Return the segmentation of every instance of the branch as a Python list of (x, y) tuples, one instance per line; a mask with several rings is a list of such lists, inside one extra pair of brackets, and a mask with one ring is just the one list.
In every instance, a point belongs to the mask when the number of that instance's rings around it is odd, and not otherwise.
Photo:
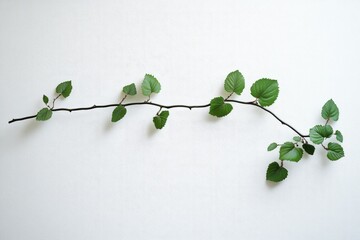
[[(245, 87), (245, 79), (237, 69), (236, 71), (229, 73), (224, 82), (224, 90), (230, 94), (225, 98), (221, 96), (213, 98), (209, 103), (201, 105), (166, 105), (150, 102), (150, 98), (152, 94), (160, 92), (161, 86), (158, 80), (152, 75), (146, 74), (140, 88), (143, 95), (149, 98), (147, 100), (138, 102), (123, 103), (127, 96), (133, 96), (137, 94), (136, 87), (134, 83), (124, 86), (122, 92), (125, 94), (119, 103), (108, 104), (104, 105), (94, 105), (89, 107), (69, 108), (55, 108), (55, 101), (61, 96), (66, 99), (70, 94), (72, 89), (72, 85), (71, 81), (66, 81), (59, 84), (55, 89), (58, 94), (52, 103), (52, 108), (48, 104), (49, 100), (47, 96), (43, 94), (43, 101), (47, 107), (40, 110), (37, 114), (20, 118), (12, 119), (8, 123), (16, 122), (34, 118), (40, 121), (45, 121), (49, 120), (54, 112), (67, 111), (65, 112), (84, 111), (100, 108), (114, 108), (112, 115), (111, 121), (116, 122), (122, 119), (126, 114), (126, 107), (138, 105), (150, 105), (160, 108), (153, 118), (153, 122), (156, 129), (162, 129), (165, 125), (169, 115), (169, 111), (161, 109), (184, 108), (191, 110), (195, 108), (209, 108), (209, 114), (216, 117), (223, 117), (229, 114), (233, 108), (232, 103), (254, 106), (270, 114), (278, 121), (290, 129), (298, 135), (292, 138), (292, 140), (280, 144), (273, 142), (268, 146), (267, 151), (271, 151), (280, 146), (279, 157), (280, 164), (275, 161), (269, 164), (266, 173), (266, 180), (275, 182), (279, 182), (287, 178), (288, 172), (284, 165), (284, 160), (293, 162), (297, 162), (301, 160), (304, 152), (312, 156), (315, 151), (315, 146), (309, 143), (321, 144), (327, 153), (327, 158), (333, 161), (337, 160), (345, 156), (343, 148), (339, 143), (329, 142), (326, 148), (323, 141), (335, 135), (338, 142), (343, 142), (343, 137), (339, 129), (333, 134), (333, 128), (328, 124), (330, 119), (337, 122), (339, 115), (339, 110), (335, 103), (332, 99), (328, 100), (322, 108), (321, 115), (326, 121), (325, 126), (317, 125), (310, 129), (310, 135), (303, 134), (296, 129), (291, 125), (283, 120), (265, 106), (271, 106), (276, 100), (279, 93), (279, 88), (277, 80), (265, 78), (260, 79), (253, 83), (250, 89), (251, 94), (256, 100), (247, 102), (229, 99), (234, 93), (240, 96)], [(309, 142), (306, 138), (310, 138)]]
[[(156, 106), (162, 108), (168, 109), (175, 108), (186, 108), (190, 110), (194, 109), (195, 108), (206, 108), (210, 106), (210, 103), (201, 105), (166, 105), (150, 102), (144, 101), (146, 102), (135, 102), (123, 104), (121, 105), (125, 107), (129, 106), (142, 105), (149, 105)], [(274, 113), (271, 111), (259, 105), (255, 102), (253, 101), (247, 102), (235, 100), (230, 100), (228, 99), (224, 102), (229, 102), (246, 105), (250, 105), (255, 106), (269, 113), (274, 117), (282, 124), (286, 126), (292, 130), (298, 135), (303, 138), (306, 138), (310, 136), (308, 135), (302, 134), (292, 126), (281, 119)], [(116, 107), (120, 104), (107, 104), (105, 105), (94, 105), (89, 107), (71, 108), (60, 108), (52, 109), (53, 112), (62, 111), (72, 112), (79, 111), (85, 111), (100, 108), (105, 108)], [(26, 116), (28, 117), (17, 118), (13, 119), (8, 122), (9, 124), (15, 122), (21, 121), (29, 119), (36, 118), (36, 115)]]

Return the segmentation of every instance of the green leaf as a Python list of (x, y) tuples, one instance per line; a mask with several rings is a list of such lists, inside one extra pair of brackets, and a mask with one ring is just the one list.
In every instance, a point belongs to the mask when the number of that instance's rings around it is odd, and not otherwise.
[(309, 133), (311, 141), (316, 144), (320, 144), (325, 140), (323, 139), (328, 138), (332, 136), (333, 132), (333, 130), (331, 126), (329, 125), (323, 125), (325, 126), (320, 125), (316, 125), (316, 126), (310, 129), (310, 133)]
[(302, 145), (302, 146), (305, 151), (306, 152), (311, 155), (313, 155), (315, 151), (315, 147), (313, 145), (305, 143), (305, 144)]
[(229, 73), (225, 79), (224, 88), (226, 91), (231, 93), (234, 92), (238, 95), (240, 95), (244, 89), (245, 87), (245, 81), (243, 76), (237, 69), (236, 71)]
[(341, 145), (339, 144), (330, 142), (329, 144), (328, 142), (328, 148), (327, 146), (328, 151), (327, 155), (328, 159), (333, 161), (336, 160), (340, 159), (340, 158), (344, 157), (344, 151)]
[(36, 116), (36, 120), (39, 121), (44, 121), (49, 120), (52, 116), (52, 111), (50, 109), (46, 108), (42, 108), (37, 114)]
[(218, 117), (223, 117), (227, 115), (231, 112), (233, 108), (231, 104), (227, 103), (224, 102), (224, 98), (222, 97), (217, 97), (213, 99), (212, 99), (210, 103), (210, 109), (209, 114)]
[(257, 80), (252, 86), (250, 90), (251, 90), (251, 95), (257, 98), (260, 105), (264, 107), (272, 105), (274, 103), (278, 96), (279, 92), (278, 82), (275, 80), (264, 78), (263, 79)]
[(128, 95), (132, 95), (131, 96), (138, 94), (137, 93), (136, 87), (134, 83), (132, 83), (132, 84), (124, 86), (123, 88), (123, 92)]
[(154, 117), (153, 118), (153, 122), (156, 128), (157, 129), (161, 129), (165, 126), (167, 119), (169, 115), (169, 111), (162, 111), (162, 112)]
[(59, 95), (60, 94), (65, 98), (69, 96), (72, 90), (72, 86), (71, 81), (66, 81), (61, 83), (56, 87), (56, 91)]
[(333, 121), (337, 121), (339, 117), (339, 110), (337, 106), (333, 100), (331, 99), (329, 100), (328, 100), (322, 108), (321, 114), (324, 119), (327, 120), (332, 119)]
[(141, 86), (142, 92), (144, 96), (149, 96), (153, 93), (159, 93), (161, 89), (161, 86), (158, 80), (153, 76), (149, 74), (146, 74), (143, 81)]
[(279, 182), (283, 180), (287, 177), (288, 173), (287, 169), (286, 169), (278, 164), (277, 162), (273, 162), (268, 166), (266, 174), (266, 180), (275, 182)]
[(124, 106), (120, 105), (119, 105), (113, 110), (112, 114), (112, 118), (111, 120), (112, 122), (116, 122), (120, 120), (126, 115), (127, 111), (127, 110)]
[(338, 130), (335, 131), (336, 138), (339, 142), (343, 142), (343, 137), (342, 133)]
[(295, 144), (291, 142), (286, 142), (280, 146), (280, 160), (287, 160), (297, 162), (301, 159), (303, 154), (303, 150), (300, 148), (295, 147)]
[(277, 148), (278, 144), (274, 142), (272, 143), (268, 146), (267, 151), (271, 151)]
[(293, 139), (295, 142), (300, 142), (301, 141), (301, 137), (299, 136), (294, 136)]
[(43, 95), (43, 102), (46, 104), (48, 104), (49, 100), (49, 98), (45, 95)]

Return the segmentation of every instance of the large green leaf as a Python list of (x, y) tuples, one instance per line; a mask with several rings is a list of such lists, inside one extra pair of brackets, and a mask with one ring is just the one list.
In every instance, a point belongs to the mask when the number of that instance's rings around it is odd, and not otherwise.
[(234, 92), (238, 95), (240, 95), (245, 87), (245, 81), (243, 76), (237, 69), (236, 71), (229, 73), (225, 80), (224, 87), (224, 88), (226, 91), (231, 93)]
[(111, 120), (112, 122), (116, 122), (120, 120), (126, 115), (127, 111), (127, 110), (124, 106), (120, 105), (119, 105), (113, 110), (112, 114), (112, 118)]
[(334, 161), (339, 159), (343, 157), (344, 157), (344, 151), (341, 145), (339, 144), (330, 142), (329, 144), (328, 142), (328, 148), (327, 146), (328, 151), (327, 155), (328, 159)]
[(137, 93), (136, 87), (134, 83), (132, 83), (132, 84), (124, 86), (123, 88), (123, 92), (128, 95), (132, 95), (131, 96), (138, 94)]
[(301, 159), (303, 154), (303, 150), (301, 148), (295, 147), (295, 144), (291, 142), (286, 142), (280, 146), (280, 160), (287, 160), (297, 162)]
[(165, 126), (167, 119), (169, 115), (169, 111), (162, 111), (161, 113), (157, 115), (153, 118), (153, 122), (156, 128), (157, 129), (161, 129)]
[(323, 139), (328, 138), (332, 136), (333, 132), (333, 130), (331, 126), (329, 125), (323, 125), (325, 126), (320, 125), (316, 125), (316, 126), (310, 129), (310, 133), (309, 133), (311, 141), (316, 144), (320, 144), (325, 140)]
[(37, 114), (36, 116), (36, 120), (39, 121), (45, 121), (51, 118), (52, 116), (52, 111), (50, 109), (46, 108), (42, 108)]
[(209, 114), (218, 117), (223, 117), (227, 115), (231, 112), (233, 108), (231, 104), (227, 103), (224, 102), (224, 98), (222, 97), (217, 97), (213, 99), (212, 99), (210, 103), (210, 109)]
[(342, 133), (338, 130), (335, 131), (336, 138), (339, 142), (343, 142), (343, 137)]
[(251, 95), (257, 98), (260, 105), (266, 107), (264, 106), (269, 106), (273, 104), (277, 98), (279, 93), (279, 89), (277, 80), (267, 79), (268, 78), (264, 78), (259, 80), (258, 80), (252, 85), (251, 90)]
[(69, 96), (72, 90), (72, 86), (71, 81), (66, 81), (61, 83), (56, 87), (56, 91), (59, 95), (60, 94), (65, 98)]
[(339, 110), (337, 106), (333, 100), (331, 99), (329, 100), (328, 100), (322, 108), (321, 114), (323, 118), (327, 120), (332, 119), (333, 121), (337, 121), (339, 118)]
[(305, 144), (302, 145), (302, 146), (305, 151), (306, 152), (311, 155), (313, 155), (315, 151), (315, 147), (313, 145), (305, 143)]
[(141, 86), (142, 92), (144, 96), (149, 96), (153, 93), (159, 93), (161, 89), (161, 86), (158, 80), (153, 76), (149, 74), (146, 74), (143, 81)]
[(278, 164), (277, 162), (273, 162), (268, 166), (266, 174), (266, 178), (268, 181), (279, 182), (283, 180), (287, 177), (288, 173), (287, 169), (286, 169)]

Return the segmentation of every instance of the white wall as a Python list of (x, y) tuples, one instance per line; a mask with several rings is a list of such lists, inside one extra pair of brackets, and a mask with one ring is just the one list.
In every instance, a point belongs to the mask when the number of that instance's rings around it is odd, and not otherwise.
[[(358, 111), (360, 40), (360, 1), (300, 1), (296, 4), (289, 1), (138, 1), (12, 1), (0, 0), (0, 79), (1, 83), (0, 106), (0, 240), (25, 239), (187, 239), (360, 239), (359, 221), (360, 178)], [(346, 157), (334, 163), (326, 159), (325, 152), (319, 149), (314, 156), (297, 163), (285, 162), (289, 172), (288, 180), (276, 185), (267, 183), (264, 177), (268, 164), (277, 159), (277, 153), (265, 151), (272, 141), (283, 142), (292, 138), (295, 134), (266, 113), (249, 106), (236, 105), (228, 117), (217, 120), (208, 115), (208, 109), (172, 109), (166, 128), (160, 131), (153, 130), (152, 118), (158, 109), (150, 106), (129, 108), (127, 116), (117, 124), (110, 123), (112, 109), (99, 109), (92, 111), (71, 113), (57, 112), (49, 122), (39, 123), (33, 120), (8, 124), (10, 119), (36, 113), (43, 105), (41, 100), (43, 93), (53, 97), (55, 85), (71, 78), (74, 88), (70, 98), (57, 103), (57, 107), (75, 107), (119, 102), (121, 87), (133, 81), (139, 86), (145, 73), (153, 73), (162, 84), (162, 90), (152, 101), (167, 104), (203, 104), (222, 93), (223, 82), (227, 74), (238, 68), (246, 78), (246, 93), (235, 99), (250, 100), (249, 88), (254, 81), (262, 77), (278, 79), (280, 86), (280, 97), (270, 109), (304, 133), (315, 124), (321, 123), (320, 110), (326, 100), (333, 98), (340, 108), (340, 120), (334, 127), (343, 131)]]

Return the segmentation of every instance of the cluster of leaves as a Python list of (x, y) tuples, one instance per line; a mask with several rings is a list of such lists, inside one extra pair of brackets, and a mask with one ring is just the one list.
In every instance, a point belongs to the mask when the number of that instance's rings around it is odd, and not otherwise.
[[(127, 97), (128, 95), (133, 96), (137, 94), (135, 83), (133, 83), (123, 87), (123, 91), (122, 91), (125, 95), (124, 97), (117, 107), (113, 110), (111, 122), (116, 122), (120, 120), (125, 116), (127, 112), (126, 107), (122, 105), (122, 103)], [(157, 79), (152, 75), (148, 74), (146, 74), (141, 85), (141, 90), (143, 95), (148, 97), (148, 101), (150, 100), (150, 96), (154, 93), (159, 93), (161, 89), (161, 85)], [(161, 108), (153, 118), (153, 122), (156, 129), (161, 129), (165, 126), (167, 119), (169, 115), (169, 111), (161, 111)]]
[[(268, 151), (271, 151), (275, 149), (279, 146), (279, 156), (280, 164), (277, 162), (272, 162), (268, 167), (266, 175), (267, 180), (275, 182), (279, 182), (283, 180), (287, 177), (288, 173), (287, 169), (283, 165), (283, 161), (297, 162), (301, 160), (305, 151), (308, 155), (313, 155), (315, 151), (315, 146), (307, 142), (306, 137), (301, 135), (293, 137), (292, 141), (288, 141), (282, 144), (272, 143), (268, 146)], [(323, 148), (327, 151), (327, 158), (333, 161), (344, 157), (344, 152), (342, 147), (339, 143), (331, 142), (328, 143), (327, 148), (323, 143), (325, 140), (331, 138), (334, 134), (339, 142), (343, 142), (343, 136), (339, 130), (333, 131), (333, 128), (329, 124), (329, 120), (337, 121), (339, 117), (339, 110), (333, 100), (330, 100), (323, 106), (321, 114), (326, 121), (325, 125), (317, 125), (310, 129), (309, 137), (312, 143), (317, 144), (321, 144)], [(218, 117), (223, 117), (229, 114), (233, 108), (229, 102), (225, 101), (233, 94), (241, 95), (245, 87), (245, 81), (243, 75), (238, 71), (230, 72), (225, 80), (224, 89), (231, 94), (225, 99), (221, 96), (211, 100), (209, 114)], [(251, 87), (250, 90), (251, 95), (257, 99), (252, 103), (265, 107), (272, 105), (277, 99), (279, 92), (278, 81), (266, 78), (258, 79)]]
[[(241, 95), (245, 87), (245, 81), (243, 76), (237, 69), (236, 71), (229, 73), (226, 78), (224, 84), (224, 88), (226, 92), (231, 94), (225, 99), (221, 96), (213, 98), (210, 103), (210, 109), (209, 114), (218, 117), (223, 117), (229, 114), (233, 109), (232, 105), (225, 101), (233, 94)], [(256, 98), (254, 102), (264, 107), (272, 105), (278, 97), (279, 92), (278, 81), (266, 78), (263, 78), (256, 81), (250, 88), (251, 94), (253, 96)]]
[[(324, 125), (317, 125), (310, 129), (308, 136), (303, 135), (295, 136), (291, 141), (287, 141), (282, 144), (271, 143), (266, 150), (271, 151), (279, 147), (279, 157), (280, 163), (276, 162), (272, 162), (268, 167), (266, 174), (266, 179), (275, 182), (279, 182), (283, 180), (287, 177), (288, 173), (287, 169), (283, 166), (284, 161), (298, 162), (302, 159), (304, 152), (312, 156), (315, 151), (315, 146), (309, 143), (306, 138), (310, 138), (311, 142), (316, 145), (321, 145), (327, 152), (327, 159), (334, 161), (344, 157), (344, 151), (339, 142), (343, 142), (343, 138), (342, 133), (338, 130), (334, 131), (329, 122), (339, 120), (339, 109), (331, 98), (322, 108), (321, 115), (326, 121)], [(234, 94), (241, 95), (245, 87), (245, 80), (242, 74), (238, 70), (228, 73), (224, 83), (224, 90), (230, 94), (225, 98), (222, 96), (214, 97), (210, 102), (209, 114), (220, 118), (228, 115), (234, 109), (229, 98)], [(263, 78), (254, 82), (249, 90), (255, 100), (246, 104), (256, 105), (264, 109), (274, 103), (278, 97), (279, 93), (279, 88), (277, 80)], [(56, 88), (57, 97), (53, 99), (51, 107), (49, 104), (49, 98), (44, 94), (43, 101), (46, 106), (39, 111), (36, 116), (36, 120), (41, 121), (45, 121), (51, 118), (55, 101), (60, 97), (67, 98), (70, 94), (72, 90), (71, 80), (59, 84)], [(132, 83), (123, 87), (122, 92), (124, 96), (120, 102), (114, 109), (112, 113), (111, 121), (115, 123), (124, 118), (127, 113), (126, 104), (122, 104), (128, 96), (133, 96), (137, 94), (136, 84)], [(152, 75), (146, 74), (141, 85), (141, 93), (148, 98), (145, 102), (149, 102), (152, 94), (160, 92), (161, 86), (158, 80)], [(153, 118), (153, 122), (156, 129), (162, 129), (165, 125), (169, 116), (169, 110), (163, 110), (160, 104), (160, 108)], [(338, 142), (329, 142), (326, 147), (324, 142), (331, 138), (333, 135)]]
[(49, 120), (52, 116), (52, 111), (54, 107), (55, 101), (60, 97), (67, 98), (70, 94), (72, 90), (72, 85), (71, 81), (66, 81), (61, 83), (56, 87), (56, 89), (55, 90), (58, 95), (54, 98), (52, 102), (52, 106), (49, 105), (49, 100), (48, 96), (44, 95), (43, 96), (43, 101), (46, 106), (39, 111), (36, 116), (36, 120), (40, 121), (44, 121)]
[[(324, 145), (324, 141), (329, 140), (333, 135), (338, 142), (343, 142), (343, 138), (342, 134), (338, 129), (334, 132), (332, 126), (328, 124), (331, 120), (336, 122), (339, 118), (339, 110), (334, 101), (330, 98), (322, 108), (321, 115), (326, 121), (324, 125), (317, 125), (310, 129), (309, 134), (310, 140), (313, 144), (322, 146), (327, 152), (327, 158), (332, 161), (338, 160), (344, 156), (344, 151), (341, 145), (336, 142), (328, 142), (327, 146)], [(287, 169), (283, 165), (283, 161), (299, 162), (303, 158), (304, 150), (308, 155), (313, 155), (315, 151), (315, 145), (309, 144), (305, 137), (301, 136), (294, 136), (293, 141), (289, 141), (282, 144), (272, 143), (268, 146), (268, 151), (272, 151), (280, 145), (279, 154), (280, 165), (278, 162), (272, 162), (268, 167), (266, 175), (267, 180), (275, 182), (279, 182), (283, 180), (287, 177), (288, 173)]]

